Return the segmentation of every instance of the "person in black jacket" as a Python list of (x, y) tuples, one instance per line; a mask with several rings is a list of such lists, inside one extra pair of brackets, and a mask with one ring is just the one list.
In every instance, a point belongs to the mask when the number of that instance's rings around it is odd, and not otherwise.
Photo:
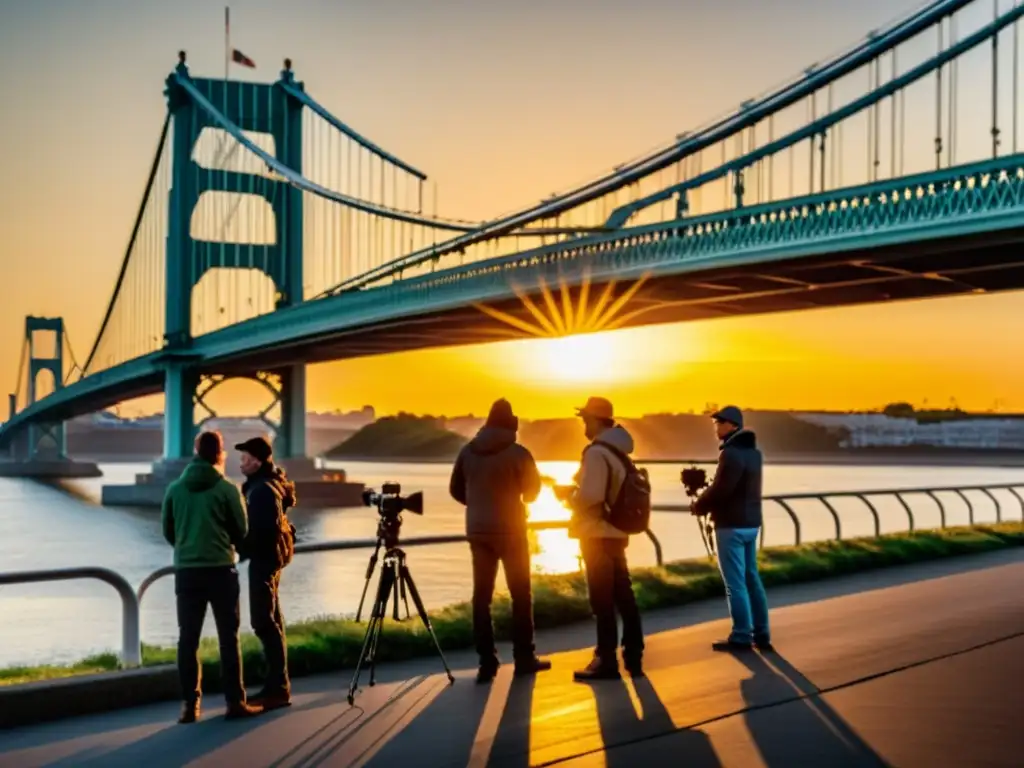
[(755, 645), (762, 650), (771, 650), (767, 597), (757, 568), (757, 541), (762, 522), (762, 491), (763, 457), (757, 446), (754, 433), (744, 429), (742, 412), (736, 406), (728, 406), (712, 415), (718, 438), (722, 441), (717, 468), (713, 482), (691, 507), (694, 514), (710, 514), (714, 522), (719, 564), (725, 587), (730, 615), (733, 623), (732, 631), (727, 639), (713, 643), (713, 649), (720, 651), (748, 651)]
[(248, 510), (249, 530), (242, 547), (241, 556), (249, 560), (249, 593), (251, 626), (263, 645), (268, 669), (263, 689), (250, 700), (259, 703), (266, 710), (287, 706), (291, 704), (284, 620), (281, 612), (279, 592), (281, 571), (291, 560), (294, 549), (294, 529), (287, 517), (287, 510), (296, 504), (295, 488), (282, 469), (274, 465), (270, 443), (262, 437), (254, 437), (234, 447), (241, 452), (241, 469), (247, 478), (242, 487)]
[(516, 675), (526, 675), (550, 669), (551, 663), (535, 656), (529, 544), (527, 534), (527, 504), (537, 499), (541, 486), (540, 476), (531, 452), (516, 442), (518, 422), (508, 401), (501, 399), (494, 403), (485, 424), (457, 456), (450, 482), (450, 496), (466, 507), (466, 532), (470, 543), (473, 565), (473, 624), (476, 649), (480, 660), (477, 681), (484, 684), (493, 680), (500, 664), (495, 644), (490, 611), (499, 561), (502, 565), (512, 601), (513, 625), (513, 651)]

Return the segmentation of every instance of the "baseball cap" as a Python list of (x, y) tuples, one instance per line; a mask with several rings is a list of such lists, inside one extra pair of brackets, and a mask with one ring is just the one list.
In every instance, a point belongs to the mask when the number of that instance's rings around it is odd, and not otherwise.
[(611, 402), (605, 398), (597, 397), (590, 397), (584, 406), (576, 409), (579, 416), (588, 415), (600, 419), (613, 420), (614, 416), (614, 410)]
[(740, 409), (735, 406), (729, 405), (712, 414), (711, 418), (716, 421), (720, 421), (730, 423), (739, 428), (743, 428), (743, 415)]
[(235, 450), (248, 453), (259, 461), (264, 462), (268, 461), (272, 455), (272, 447), (268, 440), (261, 436), (256, 436), (234, 446)]

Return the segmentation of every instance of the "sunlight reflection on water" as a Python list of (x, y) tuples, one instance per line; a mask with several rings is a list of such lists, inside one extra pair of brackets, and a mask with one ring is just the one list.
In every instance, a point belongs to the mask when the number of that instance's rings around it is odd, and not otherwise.
[[(531, 531), (532, 566), (535, 573), (564, 573), (578, 570), (580, 557), (578, 541), (569, 537), (566, 529)], [(530, 522), (551, 521), (569, 521), (571, 512), (558, 501), (551, 487), (546, 484), (535, 502), (529, 505), (529, 517)], [(571, 483), (578, 466), (571, 462), (545, 463), (544, 469), (547, 475), (560, 485)]]

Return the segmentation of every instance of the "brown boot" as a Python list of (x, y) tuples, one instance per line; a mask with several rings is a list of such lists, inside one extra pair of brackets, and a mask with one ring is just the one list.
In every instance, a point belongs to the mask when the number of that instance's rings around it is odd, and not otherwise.
[(225, 716), (226, 720), (244, 719), (259, 715), (263, 712), (263, 707), (250, 705), (244, 702), (234, 702), (227, 705)]
[(178, 724), (189, 724), (194, 723), (199, 719), (201, 710), (200, 703), (197, 699), (196, 701), (186, 701), (182, 703), (181, 714), (178, 720)]
[(291, 699), (289, 691), (285, 690), (278, 690), (276, 691), (261, 691), (248, 699), (250, 705), (261, 707), (264, 711), (268, 711), (291, 706)]

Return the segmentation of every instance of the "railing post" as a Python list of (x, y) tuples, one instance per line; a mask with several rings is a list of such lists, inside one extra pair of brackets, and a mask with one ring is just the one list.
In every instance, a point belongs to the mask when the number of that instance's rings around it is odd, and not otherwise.
[(954, 492), (962, 499), (964, 500), (968, 508), (969, 525), (973, 526), (975, 521), (974, 508), (973, 504), (963, 491), (957, 488)]
[(799, 518), (795, 512), (786, 500), (780, 497), (776, 497), (774, 500), (788, 513), (794, 525), (795, 533), (795, 546), (800, 546), (802, 541), (801, 527)]
[(997, 524), (1002, 522), (1001, 515), (1001, 506), (998, 500), (990, 490), (986, 488), (979, 489), (984, 493), (993, 501), (995, 508), (996, 520)]
[(1016, 498), (1020, 505), (1021, 511), (1021, 517), (1023, 523), (1024, 521), (1024, 496), (1021, 495), (1016, 488), (1011, 486), (1009, 489), (1013, 496)]
[(880, 516), (877, 509), (865, 494), (856, 494), (854, 498), (859, 498), (867, 507), (871, 513), (874, 521), (875, 536), (876, 538), (881, 535), (880, 524)]
[(648, 528), (645, 533), (654, 546), (657, 566), (663, 566), (663, 553), (661, 543), (653, 532)]
[(915, 528), (915, 520), (911, 508), (907, 502), (906, 502), (901, 493), (895, 492), (894, 494), (896, 498), (900, 503), (902, 505), (908, 516), (909, 531), (913, 532)]
[(943, 530), (946, 526), (946, 511), (945, 506), (940, 497), (938, 497), (935, 491), (928, 490), (930, 491), (926, 491), (927, 495), (933, 499), (939, 507), (940, 519), (940, 526)]
[(841, 524), (840, 518), (837, 511), (825, 495), (821, 495), (820, 499), (821, 501), (831, 514), (834, 520), (836, 536), (836, 540), (842, 541)]

